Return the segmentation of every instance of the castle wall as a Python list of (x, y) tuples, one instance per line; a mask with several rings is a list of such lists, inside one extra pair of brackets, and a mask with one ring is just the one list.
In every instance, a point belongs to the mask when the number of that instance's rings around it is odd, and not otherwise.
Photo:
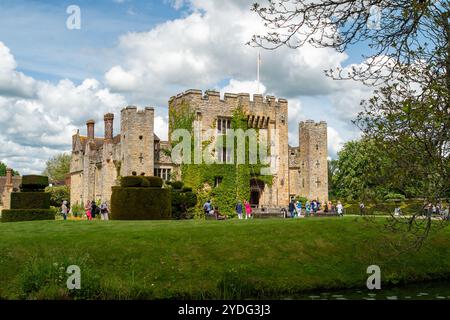
[[(225, 118), (231, 118), (236, 110), (240, 105), (247, 116), (249, 127), (268, 131), (268, 138), (275, 134), (275, 139), (271, 143), (272, 147), (271, 151), (274, 155), (273, 159), (276, 163), (276, 171), (272, 188), (266, 187), (260, 199), (260, 205), (267, 206), (276, 206), (287, 205), (289, 198), (288, 138), (288, 102), (284, 99), (276, 99), (270, 95), (265, 98), (261, 95), (253, 95), (253, 100), (250, 100), (250, 94), (235, 94), (225, 93), (224, 99), (220, 99), (220, 93), (213, 91), (206, 91), (204, 96), (201, 90), (189, 90), (174, 97), (169, 100), (169, 109), (178, 108), (184, 101), (194, 109), (196, 118), (201, 123), (202, 131), (217, 128), (217, 121), (218, 117)], [(169, 140), (174, 125), (169, 118)], [(276, 145), (278, 150), (274, 150)]]
[(326, 122), (317, 123), (311, 120), (300, 123), (299, 129), (300, 151), (300, 176), (301, 182), (299, 194), (310, 199), (316, 199), (322, 202), (328, 201), (328, 165), (327, 160), (328, 156), (327, 145), (327, 126)]
[(121, 111), (121, 176), (128, 176), (133, 174), (133, 172), (138, 175), (144, 174), (151, 176), (154, 172), (154, 108), (146, 108), (142, 111), (138, 111), (136, 107), (127, 107)]
[(112, 187), (117, 185), (117, 171), (115, 166), (113, 157), (114, 153), (114, 147), (112, 143), (106, 141), (103, 148), (102, 165), (102, 178), (100, 190), (100, 199), (103, 201), (109, 201), (111, 197), (112, 193)]

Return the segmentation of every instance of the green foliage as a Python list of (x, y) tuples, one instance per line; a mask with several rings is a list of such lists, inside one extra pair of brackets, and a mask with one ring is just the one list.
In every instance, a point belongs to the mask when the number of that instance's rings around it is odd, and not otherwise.
[(183, 187), (183, 182), (181, 181), (175, 181), (171, 183), (172, 188), (177, 190), (181, 190)]
[(389, 193), (384, 196), (384, 200), (399, 200), (403, 201), (405, 200), (405, 196), (403, 194), (393, 193)]
[(145, 176), (147, 177), (143, 177), (143, 179), (148, 181), (148, 186), (150, 187), (161, 188), (163, 185), (163, 181), (160, 177), (154, 176)]
[[(4, 176), (6, 175), (6, 171), (7, 167), (5, 164), (0, 161), (0, 176)], [(13, 176), (18, 176), (20, 175), (18, 171), (13, 170)]]
[(70, 166), (71, 156), (66, 153), (62, 153), (53, 157), (46, 162), (46, 167), (43, 172), (43, 176), (44, 175), (48, 176), (51, 181), (65, 180), (67, 174), (69, 174), (70, 170)]
[(70, 202), (70, 188), (67, 186), (55, 186), (51, 187), (48, 187), (44, 190), (50, 194), (50, 205), (55, 207), (59, 207), (61, 206), (63, 201), (68, 201), (69, 204)]
[(142, 183), (143, 180), (141, 176), (123, 176), (120, 181), (121, 187), (127, 188), (128, 187), (141, 187)]
[(2, 210), (2, 214), (1, 219), (2, 222), (11, 222), (24, 221), (45, 220), (55, 220), (55, 214), (53, 210), (49, 209), (11, 209), (9, 210)]
[(349, 200), (354, 200), (358, 199), (367, 200), (371, 200), (382, 199), (386, 193), (393, 191), (393, 187), (386, 179), (386, 175), (389, 175), (392, 163), (385, 153), (370, 140), (364, 139), (363, 140), (347, 142), (338, 154), (338, 159), (332, 163), (333, 168), (332, 179), (333, 194), (338, 198)]
[(116, 220), (159, 220), (170, 219), (171, 211), (171, 203), (170, 190), (168, 189), (157, 188), (121, 187), (112, 187), (111, 208), (111, 219)]
[(50, 209), (50, 193), (44, 192), (11, 192), (11, 209)]
[(163, 184), (163, 180), (159, 177), (151, 176), (125, 176), (127, 177), (122, 177), (120, 181), (121, 187), (127, 188), (128, 187), (138, 187), (147, 188), (145, 187), (161, 188)]
[(71, 212), (72, 216), (77, 217), (83, 217), (85, 213), (85, 211), (84, 207), (80, 204), (77, 203), (71, 206)]
[(35, 175), (24, 175), (22, 178), (21, 186), (20, 187), (21, 191), (27, 192), (32, 191), (38, 191), (43, 190), (49, 185), (49, 181), (47, 176)]
[(192, 218), (192, 210), (195, 206), (197, 202), (197, 198), (195, 194), (191, 190), (179, 189), (173, 188), (171, 192), (172, 218), (179, 220), (180, 219), (187, 219)]
[(296, 196), (294, 200), (297, 201), (298, 201), (304, 205), (305, 205), (305, 203), (309, 200), (305, 197), (300, 196)]
[[(197, 203), (194, 210), (196, 217), (203, 217), (203, 205), (206, 200), (212, 200), (213, 206), (217, 206), (222, 214), (233, 216), (235, 215), (235, 205), (237, 201), (249, 200), (250, 194), (250, 179), (259, 179), (267, 185), (272, 185), (273, 177), (269, 175), (261, 175), (261, 169), (266, 166), (259, 161), (257, 164), (249, 164), (249, 137), (245, 136), (245, 151), (246, 158), (244, 164), (227, 163), (199, 164), (181, 164), (181, 170), (182, 180), (186, 186), (192, 188), (197, 193)], [(185, 101), (181, 106), (177, 106), (177, 110), (172, 110), (171, 119), (171, 129), (187, 129), (193, 137), (193, 122), (195, 113)], [(248, 128), (246, 115), (240, 105), (233, 113), (231, 121), (231, 128), (235, 130), (241, 129), (245, 132)], [(235, 149), (234, 159), (236, 163), (238, 147), (238, 141), (237, 137), (233, 137)], [(227, 140), (233, 138), (229, 135), (224, 138), (223, 145), (227, 145)], [(203, 143), (203, 150), (211, 144), (211, 140)], [(191, 158), (194, 159), (193, 138), (191, 142), (192, 150)], [(261, 143), (260, 148), (269, 148)], [(179, 141), (173, 141), (174, 146)], [(221, 181), (217, 185), (216, 181)], [(214, 147), (220, 147), (219, 144)]]

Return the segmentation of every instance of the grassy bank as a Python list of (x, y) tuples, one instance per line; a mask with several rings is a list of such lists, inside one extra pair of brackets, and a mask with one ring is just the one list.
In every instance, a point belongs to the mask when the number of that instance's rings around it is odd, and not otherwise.
[[(326, 289), (364, 286), (367, 278), (366, 270), (369, 265), (375, 264), (381, 267), (383, 284), (422, 281), (440, 278), (450, 278), (450, 227), (429, 238), (422, 251), (396, 255), (388, 249), (387, 240), (397, 237), (385, 232), (381, 218), (378, 223), (369, 223), (360, 218), (346, 218), (231, 221), (107, 221), (56, 221), (5, 223), (0, 225), (0, 298), (43, 298), (57, 299), (72, 298), (105, 299), (156, 298), (245, 298), (272, 297), (313, 289)], [(81, 290), (68, 291), (65, 287), (67, 276), (65, 268), (73, 264), (80, 266), (82, 271)]]

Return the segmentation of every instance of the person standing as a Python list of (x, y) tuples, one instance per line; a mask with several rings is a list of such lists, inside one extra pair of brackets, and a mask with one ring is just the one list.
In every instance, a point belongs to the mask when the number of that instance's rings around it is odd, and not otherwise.
[(109, 209), (106, 201), (101, 204), (100, 209), (101, 219), (104, 220), (109, 220)]
[(92, 219), (95, 219), (96, 215), (97, 215), (98, 211), (99, 210), (97, 205), (94, 199), (91, 203), (91, 213)]
[(211, 210), (212, 210), (211, 201), (212, 200), (207, 200), (203, 206), (203, 208), (205, 215), (209, 215)]
[(241, 201), (238, 201), (235, 208), (237, 214), (239, 219), (242, 219), (243, 207)]
[(250, 203), (245, 200), (244, 204), (246, 213), (246, 219), (247, 219), (251, 218), (252, 210)]
[(299, 218), (302, 216), (302, 205), (301, 201), (297, 201), (296, 206), (297, 213)]
[(61, 207), (61, 213), (63, 217), (64, 220), (67, 220), (67, 215), (69, 210), (67, 204), (69, 203), (65, 200), (64, 200)]
[(338, 203), (336, 207), (337, 213), (339, 216), (343, 216), (343, 206), (341, 202), (339, 200)]
[(310, 202), (307, 200), (305, 204), (305, 212), (307, 217), (311, 216), (310, 215)]
[(363, 202), (361, 202), (359, 206), (360, 212), (360, 214), (361, 216), (365, 214), (364, 213), (365, 206)]
[(293, 199), (292, 198), (289, 204), (289, 208), (287, 209), (289, 209), (290, 217), (293, 218), (295, 217), (295, 204)]
[(84, 209), (85, 209), (85, 213), (88, 220), (92, 220), (91, 209), (91, 202), (89, 199)]

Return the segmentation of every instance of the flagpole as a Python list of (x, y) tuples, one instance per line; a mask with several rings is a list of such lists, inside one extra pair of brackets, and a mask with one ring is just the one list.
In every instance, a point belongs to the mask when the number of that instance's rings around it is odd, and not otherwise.
[(258, 49), (257, 62), (257, 94), (261, 93), (260, 92), (260, 59), (261, 61), (260, 56), (260, 52)]

